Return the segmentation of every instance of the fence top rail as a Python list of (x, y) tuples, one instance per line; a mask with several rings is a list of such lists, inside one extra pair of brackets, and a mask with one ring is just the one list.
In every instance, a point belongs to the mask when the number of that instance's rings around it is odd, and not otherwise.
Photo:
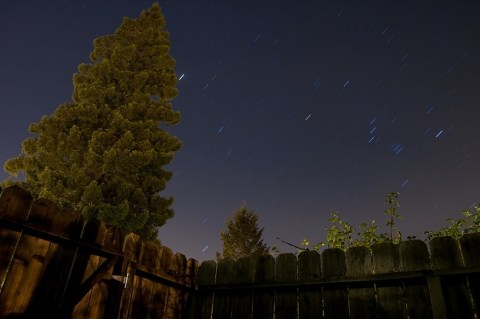
[(398, 285), (398, 282), (412, 281), (415, 282), (425, 282), (429, 277), (463, 276), (475, 274), (480, 274), (480, 267), (464, 267), (457, 269), (426, 270), (379, 274), (374, 274), (361, 277), (334, 277), (325, 280), (304, 282), (300, 281), (292, 282), (251, 283), (223, 284), (219, 284), (199, 285), (197, 289), (200, 292), (240, 290), (249, 289), (277, 289), (300, 288), (308, 288), (323, 287), (327, 288), (333, 286), (349, 286), (356, 287), (369, 286), (375, 283)]
[(0, 225), (14, 231), (21, 232), (42, 239), (59, 244), (67, 246), (75, 246), (82, 250), (90, 253), (96, 255), (103, 257), (123, 257), (122, 253), (95, 246), (90, 243), (85, 242), (72, 238), (67, 237), (61, 234), (54, 233), (38, 228), (33, 225), (12, 220), (3, 216), (0, 216)]
[(130, 262), (130, 267), (132, 268), (131, 272), (135, 274), (135, 276), (141, 277), (155, 282), (163, 284), (169, 287), (181, 290), (192, 291), (196, 290), (195, 286), (188, 285), (178, 281), (171, 276), (150, 270), (148, 270), (143, 266), (139, 264), (134, 262)]

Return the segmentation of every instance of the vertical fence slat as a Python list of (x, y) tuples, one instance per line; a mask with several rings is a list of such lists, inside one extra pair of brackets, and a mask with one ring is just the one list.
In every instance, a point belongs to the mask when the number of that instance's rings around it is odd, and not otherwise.
[[(169, 292), (169, 288), (162, 283), (152, 282), (153, 285), (150, 306), (150, 310), (148, 314), (148, 318), (170, 318), (166, 313), (171, 313), (175, 311), (174, 306), (168, 305), (170, 296)], [(167, 247), (162, 246), (162, 247), (157, 246), (156, 254), (157, 253), (156, 263), (154, 267), (154, 272), (161, 274), (167, 273), (173, 263), (173, 253), (171, 249)], [(172, 303), (175, 298), (175, 296), (172, 296)]]
[(17, 186), (11, 186), (4, 189), (1, 194), (0, 201), (0, 215), (16, 221), (26, 221), (33, 199), (29, 192)]
[[(267, 288), (265, 289), (257, 289), (254, 291), (253, 312), (253, 319), (274, 319), (274, 292), (273, 288)], [(258, 284), (266, 284), (274, 282), (275, 274), (275, 259), (270, 255), (265, 256), (261, 256), (256, 258), (255, 263), (255, 273), (254, 282)]]
[[(19, 221), (25, 221), (32, 203), (32, 196), (26, 191), (16, 186), (12, 186), (3, 189), (0, 199), (0, 216)], [(2, 294), (6, 294), (3, 291), (8, 274), (11, 268), (16, 250), (21, 236), (20, 232), (15, 231), (3, 228), (0, 228), (0, 299)], [(6, 315), (10, 310), (10, 301), (4, 299), (0, 308), (0, 315)]]
[[(100, 258), (97, 256), (83, 250), (76, 246), (72, 248), (61, 244), (59, 252), (64, 251), (70, 251), (65, 255), (74, 254), (69, 266), (70, 270), (64, 289), (60, 311), (61, 315), (66, 318), (74, 315), (75, 307), (83, 308), (84, 315), (78, 318), (95, 318), (95, 314), (91, 313), (89, 308), (98, 300), (90, 298), (90, 294), (96, 290), (95, 287), (84, 293), (88, 296), (82, 296), (86, 299), (83, 303), (77, 299), (77, 293), (82, 283), (96, 268)], [(71, 226), (74, 232), (79, 231), (78, 235), (72, 238), (78, 240), (87, 245), (94, 246), (102, 246), (102, 236), (98, 236), (101, 225), (100, 221), (94, 220), (85, 221), (75, 212), (70, 210), (66, 213), (71, 215), (72, 221)], [(99, 317), (103, 317), (101, 313)]]
[[(45, 264), (50, 247), (53, 245), (48, 241), (37, 238), (27, 270), (22, 281), (28, 281), (29, 284), (21, 283), (19, 287), (23, 296), (20, 302), (17, 302), (16, 313), (24, 313), (29, 305), (32, 301), (32, 298), (42, 274), (42, 270)], [(29, 217), (29, 221), (33, 222), (40, 228), (51, 229), (58, 215), (58, 207), (51, 202), (46, 200), (37, 200), (33, 203)]]
[[(197, 314), (194, 318), (203, 319), (210, 319), (212, 315), (213, 300), (214, 294), (212, 291), (199, 291), (197, 301), (195, 305)], [(199, 268), (198, 273), (198, 284), (200, 288), (203, 285), (211, 285), (215, 284), (216, 273), (217, 265), (213, 260), (202, 262)]]
[[(187, 267), (185, 281), (186, 285), (191, 288), (195, 290), (197, 283), (197, 279), (199, 263), (197, 260), (190, 258), (187, 262)], [(185, 319), (195, 319), (195, 310), (197, 302), (197, 293), (192, 290), (186, 294), (185, 298)]]
[[(294, 286), (293, 288), (278, 288), (275, 292), (275, 319), (289, 319), (297, 317), (297, 290)], [(276, 274), (275, 279), (277, 283), (288, 282), (295, 282), (297, 278), (297, 258), (292, 253), (285, 253), (279, 255), (276, 260)]]
[[(329, 286), (325, 286), (323, 292), (324, 306), (325, 318), (339, 319), (344, 318), (348, 318), (349, 315), (346, 284), (344, 287), (340, 286), (333, 287)], [(331, 249), (327, 249), (323, 251), (321, 256), (323, 276), (325, 281), (340, 279), (344, 279), (346, 272), (345, 254), (343, 250), (336, 248)]]
[[(212, 319), (221, 319), (230, 318), (231, 314), (231, 307), (232, 291), (226, 290), (220, 290), (215, 292), (214, 303), (213, 308)], [(216, 284), (222, 285), (231, 283), (235, 276), (234, 261), (230, 259), (223, 259), (218, 262), (217, 269)]]
[[(4, 288), (0, 296), (0, 303), (2, 306), (0, 312), (0, 317), (6, 313), (13, 314), (23, 314), (31, 300), (32, 296), (38, 281), (48, 247), (48, 242), (36, 238), (32, 236), (22, 235), (19, 239), (19, 243), (15, 253), (11, 268), (5, 281)], [(38, 226), (49, 224), (49, 220), (45, 214), (52, 210), (42, 210), (39, 215), (38, 204), (34, 202), (30, 211), (29, 221), (35, 221)], [(54, 217), (57, 208), (54, 205)]]
[[(310, 288), (299, 288), (299, 319), (315, 319), (323, 317), (322, 296), (320, 285)], [(308, 282), (312, 283), (321, 281), (322, 277), (321, 266), (321, 261), (319, 253), (315, 251), (302, 251), (298, 257), (298, 282)]]
[[(392, 286), (390, 284), (376, 283), (377, 303), (376, 312), (384, 318), (406, 318), (406, 307), (403, 288), (401, 282), (400, 282)], [(375, 274), (394, 273), (400, 271), (400, 262), (399, 245), (388, 242), (377, 244), (372, 246), (372, 252)]]
[[(104, 306), (106, 302), (108, 288), (106, 283), (101, 281), (92, 287), (92, 288), (73, 309), (72, 319), (100, 319), (104, 318)], [(82, 281), (85, 281), (106, 259), (95, 255), (85, 256), (88, 261)], [(107, 231), (105, 225), (100, 225), (98, 229), (92, 229), (97, 232), (96, 240), (91, 243), (101, 248), (103, 245), (105, 232)], [(111, 269), (110, 274), (111, 276)]]
[[(154, 284), (151, 280), (135, 275), (136, 283), (133, 297), (131, 314), (130, 318), (134, 319), (137, 318), (141, 319), (148, 318), (152, 307), (156, 307), (152, 303), (152, 299)], [(144, 242), (141, 253), (139, 264), (143, 266), (148, 271), (154, 271), (158, 263), (157, 259), (159, 246), (148, 242)]]
[[(130, 318), (130, 315), (132, 307), (132, 302), (134, 295), (135, 288), (137, 281), (135, 274), (131, 266), (130, 267), (130, 262), (137, 262), (140, 256), (140, 253), (142, 248), (141, 241), (138, 235), (131, 234), (126, 236), (124, 240), (123, 250), (125, 261), (125, 271), (129, 276), (129, 280), (125, 288), (119, 283), (112, 283), (111, 288), (111, 295), (115, 294), (120, 295), (120, 304), (118, 307), (118, 319), (125, 319)], [(118, 297), (113, 300), (115, 301)], [(121, 292), (119, 291), (121, 288)]]
[[(49, 248), (42, 273), (27, 311), (31, 315), (39, 316), (44, 315), (52, 316), (59, 315), (65, 317), (70, 316), (73, 309), (69, 299), (70, 290), (81, 281), (81, 275), (75, 269), (78, 255), (75, 248), (53, 243)], [(81, 225), (78, 219), (78, 215), (70, 211), (59, 211), (54, 230), (55, 233), (68, 234), (70, 238), (78, 240), (80, 236)]]
[[(238, 291), (233, 294), (232, 305), (232, 319), (252, 319), (252, 289), (243, 289)], [(235, 262), (235, 276), (233, 284), (250, 284), (253, 282), (254, 268), (254, 263), (253, 258), (245, 258), (241, 258)]]
[[(375, 308), (376, 304), (375, 297), (375, 291), (374, 284), (372, 283), (359, 287), (354, 285), (348, 286), (348, 294), (350, 318), (375, 318)], [(346, 275), (353, 278), (358, 277), (363, 277), (367, 275), (371, 275), (373, 272), (373, 265), (370, 250), (366, 247), (351, 247), (346, 252)]]
[[(466, 267), (476, 267), (480, 268), (480, 233), (475, 233), (473, 234), (469, 234), (463, 235), (460, 239), (460, 244), (462, 252), (464, 262)], [(468, 275), (468, 284), (472, 298), (474, 306), (474, 310), (478, 318), (480, 318), (480, 274)]]
[[(168, 290), (168, 300), (166, 308), (165, 317), (167, 319), (171, 319), (182, 318), (183, 313), (182, 312), (184, 303), (183, 296), (185, 292), (176, 288), (170, 287)], [(181, 284), (185, 284), (185, 278), (186, 266), (187, 262), (185, 256), (181, 254), (177, 253), (173, 255), (170, 267), (169, 274), (172, 275), (175, 280)]]
[[(433, 318), (432, 309), (428, 289), (427, 282), (425, 279), (418, 283), (404, 282), (407, 312), (410, 318)], [(429, 270), (431, 269), (429, 252), (426, 244), (420, 240), (409, 240), (407, 241), (401, 242), (399, 248), (401, 265), (403, 271), (412, 271)]]
[[(440, 279), (441, 283), (441, 289), (443, 293), (444, 301), (448, 318), (473, 318), (473, 307), (467, 285), (466, 276), (446, 276)], [(432, 266), (433, 269), (457, 269), (463, 266), (462, 257), (458, 241), (451, 237), (440, 237), (434, 238), (429, 242), (430, 246)], [(439, 309), (432, 299), (432, 305), (435, 315), (435, 310)], [(434, 291), (429, 294), (437, 295), (438, 294)]]

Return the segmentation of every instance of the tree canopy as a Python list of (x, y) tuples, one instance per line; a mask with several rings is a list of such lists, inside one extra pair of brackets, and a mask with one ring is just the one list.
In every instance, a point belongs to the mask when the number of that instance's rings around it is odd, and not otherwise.
[[(229, 258), (236, 260), (242, 257), (256, 256), (265, 255), (269, 253), (268, 247), (264, 244), (262, 239), (263, 229), (258, 227), (258, 215), (252, 210), (247, 207), (246, 204), (242, 204), (226, 222), (226, 229), (220, 233), (223, 249), (223, 258)], [(222, 258), (220, 254), (217, 253), (217, 258)]]
[(3, 169), (12, 176), (3, 184), (20, 183), (37, 196), (49, 199), (63, 207), (69, 207), (82, 213), (84, 217), (97, 219), (128, 232), (134, 232), (147, 239), (156, 238), (158, 226), (162, 226), (174, 213), (171, 207), (174, 198), (160, 196), (172, 174), (163, 167), (172, 161), (174, 154), (181, 146), (179, 139), (166, 131), (164, 126), (178, 123), (181, 115), (172, 109), (171, 101), (177, 96), (177, 79), (174, 71), (175, 61), (169, 54), (169, 34), (165, 30), (165, 19), (157, 2), (150, 7), (143, 11), (137, 19), (125, 17), (114, 34), (99, 37), (94, 40), (94, 48), (90, 55), (91, 62), (80, 64), (77, 72), (73, 77), (73, 101), (60, 104), (52, 115), (42, 117), (38, 123), (31, 124), (29, 130), (33, 135), (22, 142), (22, 154), (7, 161)]

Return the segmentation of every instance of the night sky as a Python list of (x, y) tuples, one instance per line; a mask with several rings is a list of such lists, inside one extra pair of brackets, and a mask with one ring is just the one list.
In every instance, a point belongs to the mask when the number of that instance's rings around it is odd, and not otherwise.
[[(182, 113), (182, 121), (168, 130), (182, 140), (183, 145), (168, 168), (174, 174), (164, 193), (175, 197), (175, 215), (160, 231), (161, 242), (173, 250), (201, 261), (215, 258), (215, 252), (222, 250), (219, 232), (224, 229), (226, 220), (243, 202), (257, 213), (267, 245), (279, 244), (280, 252), (291, 252), (295, 249), (278, 241), (277, 237), (298, 245), (305, 237), (312, 242), (324, 240), (330, 212), (336, 211), (354, 226), (375, 219), (380, 226), (386, 223), (384, 197), (390, 192), (399, 192), (400, 212), (405, 218), (399, 225), (404, 234), (424, 239), (424, 230), (436, 230), (447, 225), (446, 217), (461, 218), (460, 211), (471, 208), (479, 202), (480, 160), (480, 1), (402, 1), (186, 1), (159, 1), (166, 20), (171, 42), (171, 55), (176, 61), (179, 95), (173, 102), (174, 108)], [(62, 102), (71, 100), (73, 75), (80, 63), (88, 62), (94, 38), (114, 32), (125, 16), (135, 18), (154, 1), (0, 1), (0, 163), (18, 155), (29, 124), (53, 112)], [(0, 179), (8, 176), (1, 170)]]

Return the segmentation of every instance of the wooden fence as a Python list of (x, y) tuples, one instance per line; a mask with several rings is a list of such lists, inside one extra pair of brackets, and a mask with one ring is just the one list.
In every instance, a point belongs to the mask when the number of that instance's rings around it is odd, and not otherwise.
[(326, 249), (320, 254), (315, 251), (307, 251), (297, 255), (281, 254), (276, 258), (266, 256), (255, 259), (245, 258), (236, 262), (229, 260), (198, 262), (152, 242), (145, 242), (133, 235), (123, 236), (119, 232), (98, 223), (86, 222), (74, 212), (60, 210), (50, 202), (42, 199), (33, 200), (29, 193), (18, 187), (9, 187), (0, 192), (0, 318), (129, 318), (223, 319), (232, 318), (250, 319), (345, 318), (480, 318), (480, 234), (466, 235), (459, 240), (448, 237), (434, 239), (427, 244), (418, 240), (405, 241), (398, 245), (386, 243), (374, 246), (371, 251), (362, 247), (351, 248), (345, 252), (338, 249)]
[(288, 319), (297, 318), (454, 318), (480, 318), (480, 234), (468, 234), (457, 240), (451, 237), (435, 238), (427, 244), (419, 240), (406, 241), (399, 244), (386, 243), (375, 245), (371, 251), (364, 247), (349, 248), (346, 252), (339, 249), (326, 249), (320, 254), (315, 251), (302, 252), (297, 256), (290, 254), (281, 254), (275, 259), (271, 256), (261, 257), (255, 260), (246, 258), (237, 261), (223, 260), (218, 263), (208, 261), (201, 263), (198, 274), (198, 290), (195, 308), (196, 318)]
[(32, 200), (30, 193), (18, 187), (10, 187), (3, 190), (0, 197), (0, 318), (143, 318), (185, 318), (188, 299), (194, 289), (194, 280), (199, 263), (191, 258), (188, 262), (183, 254), (173, 254), (171, 249), (159, 245), (153, 242), (144, 242), (134, 235), (122, 236), (119, 232), (97, 223), (85, 223), (77, 213), (69, 211), (61, 211), (52, 203), (44, 199)]

